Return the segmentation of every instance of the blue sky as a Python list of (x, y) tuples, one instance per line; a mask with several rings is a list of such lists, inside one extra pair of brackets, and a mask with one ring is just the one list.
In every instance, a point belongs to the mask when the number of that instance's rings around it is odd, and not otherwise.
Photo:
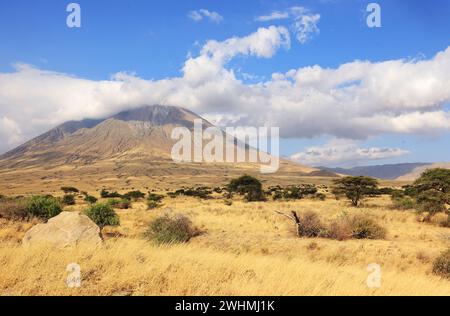
[[(382, 28), (369, 28), (366, 23), (368, 1), (357, 0), (283, 1), (252, 0), (238, 1), (107, 1), (103, 0), (75, 1), (81, 5), (81, 28), (67, 28), (66, 23), (66, 6), (70, 1), (54, 0), (42, 1), (0, 1), (0, 74), (19, 72), (13, 64), (23, 63), (38, 69), (97, 82), (111, 79), (114, 74), (125, 72), (144, 80), (157, 80), (182, 77), (184, 64), (191, 57), (199, 56), (201, 49), (209, 39), (221, 42), (233, 37), (245, 37), (262, 28), (273, 26), (286, 28), (290, 34), (290, 44), (288, 48), (281, 46), (268, 58), (249, 54), (234, 55), (222, 66), (246, 86), (270, 81), (273, 73), (285, 73), (291, 70), (317, 65), (324, 69), (337, 69), (340, 65), (360, 60), (373, 63), (402, 59), (408, 61), (432, 59), (437, 53), (445, 51), (450, 44), (450, 2), (446, 0), (425, 1), (411, 0), (376, 1), (381, 7)], [(308, 147), (323, 147), (336, 139), (346, 138), (340, 151), (373, 148), (387, 148), (404, 150), (380, 159), (371, 156), (353, 157), (349, 154), (340, 160), (311, 161), (310, 164), (322, 163), (332, 165), (373, 164), (412, 161), (450, 161), (450, 145), (448, 120), (449, 102), (446, 87), (426, 92), (436, 94), (436, 98), (427, 97), (421, 111), (444, 111), (442, 127), (430, 133), (422, 133), (426, 126), (410, 128), (406, 133), (401, 129), (359, 133), (356, 128), (347, 133), (320, 131), (311, 134), (303, 131), (295, 131), (294, 122), (282, 141), (281, 150), (284, 156), (304, 152)], [(51, 126), (40, 123), (34, 128), (27, 127), (2, 105), (0, 92), (0, 117), (4, 119), (4, 144), (0, 151), (4, 151)], [(293, 25), (295, 18), (291, 16), (293, 7), (302, 7), (309, 16), (320, 15), (316, 26), (320, 31), (309, 34), (306, 42), (302, 43), (297, 40)], [(189, 18), (188, 14), (201, 9), (220, 14), (222, 21), (214, 21), (204, 16), (199, 22)], [(258, 18), (275, 12), (290, 14), (289, 18), (260, 22)], [(211, 106), (194, 104), (191, 108), (203, 114), (220, 112)], [(58, 115), (59, 109), (53, 108), (49, 115)], [(49, 125), (60, 122), (49, 119)], [(83, 112), (83, 104), (79, 104), (79, 110)], [(397, 108), (382, 113), (396, 112)], [(41, 116), (39, 122), (46, 118)]]

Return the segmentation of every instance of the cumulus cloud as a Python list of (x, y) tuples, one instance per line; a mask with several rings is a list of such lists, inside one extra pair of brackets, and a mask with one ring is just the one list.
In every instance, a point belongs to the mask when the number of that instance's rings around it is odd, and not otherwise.
[(320, 33), (318, 26), (321, 16), (318, 14), (313, 13), (307, 8), (298, 6), (294, 6), (284, 11), (274, 11), (267, 15), (263, 15), (256, 18), (255, 20), (259, 22), (265, 22), (277, 20), (292, 19), (293, 23), (291, 28), (297, 40), (302, 44), (306, 43), (309, 40), (315, 35)]
[(233, 69), (229, 69), (227, 62), (240, 56), (252, 56), (256, 58), (271, 58), (278, 50), (290, 48), (290, 38), (288, 30), (284, 27), (269, 26), (243, 37), (235, 37), (222, 41), (207, 41), (197, 55), (187, 57), (180, 76), (158, 80), (147, 80), (125, 72), (116, 74), (108, 80), (90, 80), (67, 74), (38, 69), (27, 65), (17, 65), (14, 71), (0, 74), (0, 152), (66, 121), (102, 117), (145, 104), (158, 104), (183, 106), (201, 115), (207, 114), (210, 120), (222, 126), (278, 126), (282, 137), (312, 137), (330, 135), (338, 138), (359, 139), (390, 133), (402, 134), (435, 135), (450, 131), (450, 113), (446, 107), (450, 100), (450, 47), (430, 59), (416, 60), (390, 60), (381, 62), (355, 61), (333, 68), (324, 68), (317, 65), (289, 70), (283, 73), (273, 73), (270, 80), (247, 84), (237, 78)]
[(379, 160), (398, 157), (408, 154), (408, 151), (398, 148), (380, 148), (376, 147), (366, 148), (361, 148), (358, 143), (352, 140), (340, 139), (334, 139), (322, 146), (314, 146), (308, 148), (302, 152), (294, 154), (290, 158), (301, 163), (313, 166), (334, 166), (343, 164), (352, 164), (374, 160)]
[(188, 13), (188, 17), (191, 19), (195, 21), (200, 21), (204, 19), (208, 19), (213, 22), (218, 23), (222, 22), (223, 18), (219, 13), (205, 9), (201, 9), (199, 10), (193, 10)]

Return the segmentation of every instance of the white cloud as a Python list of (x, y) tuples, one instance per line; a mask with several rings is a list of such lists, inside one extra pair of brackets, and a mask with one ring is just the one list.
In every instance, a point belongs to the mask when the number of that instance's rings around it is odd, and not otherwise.
[(290, 15), (289, 12), (286, 12), (274, 11), (267, 15), (263, 15), (256, 18), (255, 17), (255, 21), (262, 22), (266, 22), (276, 20), (284, 19), (288, 19)]
[(315, 35), (320, 33), (318, 26), (321, 17), (320, 14), (315, 14), (305, 7), (295, 6), (291, 7), (284, 11), (274, 11), (267, 15), (263, 15), (256, 18), (255, 20), (259, 22), (265, 22), (277, 20), (291, 19), (293, 20), (292, 29), (294, 34), (297, 39), (301, 44), (305, 44), (309, 40)]
[(409, 153), (409, 151), (397, 148), (377, 148), (379, 147), (363, 148), (359, 147), (358, 143), (352, 140), (340, 139), (334, 139), (322, 146), (314, 146), (308, 148), (302, 152), (294, 154), (290, 158), (295, 161), (308, 165), (315, 166), (334, 166), (343, 164), (353, 164), (361, 162), (366, 162), (372, 160), (379, 160), (403, 156)]
[(193, 20), (196, 21), (200, 21), (204, 19), (204, 18), (208, 19), (213, 22), (218, 23), (222, 22), (223, 18), (219, 13), (205, 9), (202, 9), (198, 10), (193, 10), (188, 13), (188, 17)]
[(398, 134), (437, 135), (450, 132), (450, 113), (444, 106), (450, 102), (450, 47), (430, 59), (416, 60), (390, 60), (382, 62), (354, 61), (335, 68), (324, 68), (317, 66), (299, 68), (283, 73), (273, 73), (269, 81), (260, 81), (253, 84), (245, 84), (236, 77), (235, 72), (227, 67), (227, 63), (238, 56), (253, 56), (259, 58), (270, 58), (281, 48), (290, 48), (290, 37), (286, 28), (270, 26), (243, 37), (235, 37), (222, 41), (208, 41), (196, 57), (188, 57), (183, 67), (181, 76), (157, 80), (146, 80), (127, 73), (118, 73), (109, 80), (95, 81), (18, 64), (13, 72), (0, 74), (0, 152), (5, 150), (54, 126), (68, 120), (105, 117), (123, 110), (146, 104), (159, 104), (183, 106), (195, 112), (217, 118), (220, 125), (278, 126), (282, 137), (311, 137), (329, 135), (339, 138), (360, 139), (390, 133)]

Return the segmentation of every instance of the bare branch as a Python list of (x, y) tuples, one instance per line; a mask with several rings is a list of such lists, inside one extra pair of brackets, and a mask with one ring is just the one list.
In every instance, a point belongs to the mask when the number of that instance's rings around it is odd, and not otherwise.
[(292, 216), (279, 211), (274, 211), (275, 213), (286, 217), (294, 221), (295, 223), (296, 221), (296, 219)]

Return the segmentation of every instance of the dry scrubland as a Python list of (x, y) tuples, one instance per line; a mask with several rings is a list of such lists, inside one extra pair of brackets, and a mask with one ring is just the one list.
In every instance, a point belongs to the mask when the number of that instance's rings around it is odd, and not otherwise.
[[(33, 223), (0, 221), (0, 294), (7, 295), (268, 295), (450, 295), (450, 281), (432, 275), (432, 261), (450, 245), (450, 230), (431, 223), (418, 223), (414, 212), (393, 210), (388, 196), (367, 199), (362, 207), (352, 208), (346, 200), (337, 201), (330, 196), (325, 202), (306, 199), (289, 202), (263, 202), (247, 203), (237, 200), (230, 206), (224, 205), (223, 200), (202, 200), (187, 197), (165, 198), (162, 208), (149, 211), (143, 202), (133, 203), (133, 209), (117, 210), (122, 224), (115, 228), (104, 228), (105, 244), (97, 249), (81, 246), (70, 249), (58, 250), (39, 247), (25, 248), (19, 243), (25, 232)], [(300, 239), (295, 236), (292, 223), (284, 217), (274, 214), (274, 210), (316, 211), (325, 223), (344, 212), (367, 214), (388, 230), (386, 240), (352, 240), (340, 241), (318, 238)], [(146, 240), (142, 236), (151, 220), (165, 213), (187, 215), (204, 234), (192, 239), (187, 243), (168, 246), (157, 246)], [(65, 283), (68, 273), (65, 267), (74, 261), (81, 266), (82, 283), (80, 288), (68, 288)], [(369, 289), (366, 284), (369, 263), (379, 263), (382, 268), (382, 283), (380, 288)], [(65, 210), (78, 210), (86, 206), (76, 205)]]

